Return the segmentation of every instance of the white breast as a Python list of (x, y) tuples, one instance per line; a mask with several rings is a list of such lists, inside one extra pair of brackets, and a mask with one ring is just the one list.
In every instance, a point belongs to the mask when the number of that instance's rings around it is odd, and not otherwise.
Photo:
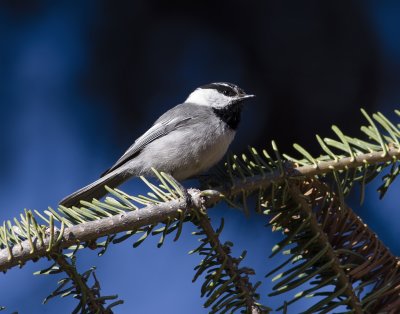
[(203, 150), (200, 151), (199, 154), (200, 157), (197, 164), (199, 173), (206, 171), (221, 160), (227, 151), (229, 146), (234, 139), (235, 131), (228, 129), (220, 132), (211, 145), (205, 145)]

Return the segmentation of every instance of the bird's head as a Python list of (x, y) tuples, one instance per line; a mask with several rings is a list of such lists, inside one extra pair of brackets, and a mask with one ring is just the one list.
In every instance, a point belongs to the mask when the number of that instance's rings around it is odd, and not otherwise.
[(212, 83), (205, 85), (199, 87), (191, 93), (185, 102), (188, 103), (192, 103), (198, 105), (210, 106), (210, 107), (218, 109), (222, 109), (233, 105), (242, 103), (246, 99), (254, 97), (254, 95), (249, 95), (245, 93), (242, 89), (231, 83), (220, 82), (216, 83)]

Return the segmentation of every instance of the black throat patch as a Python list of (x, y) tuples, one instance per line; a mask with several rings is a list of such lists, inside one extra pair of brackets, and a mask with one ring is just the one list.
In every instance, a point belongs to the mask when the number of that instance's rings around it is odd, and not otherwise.
[(223, 108), (213, 108), (214, 113), (233, 130), (237, 129), (240, 122), (241, 113), (242, 109), (242, 105), (239, 103), (235, 103), (227, 106)]

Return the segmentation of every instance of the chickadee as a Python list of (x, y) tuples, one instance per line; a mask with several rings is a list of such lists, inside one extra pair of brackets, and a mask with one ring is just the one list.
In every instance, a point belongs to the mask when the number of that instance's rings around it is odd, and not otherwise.
[(106, 185), (113, 188), (134, 176), (149, 176), (153, 175), (152, 168), (172, 175), (176, 180), (180, 181), (204, 172), (214, 165), (223, 157), (234, 137), (240, 120), (243, 101), (254, 96), (247, 94), (236, 85), (229, 83), (211, 83), (198, 88), (191, 93), (184, 103), (178, 105), (169, 110), (160, 117), (147, 132), (137, 139), (134, 143), (111, 168), (101, 175), (100, 179), (84, 187), (63, 199), (59, 204), (67, 207), (78, 206), (81, 200), (90, 201), (94, 198), (98, 199), (107, 194)]

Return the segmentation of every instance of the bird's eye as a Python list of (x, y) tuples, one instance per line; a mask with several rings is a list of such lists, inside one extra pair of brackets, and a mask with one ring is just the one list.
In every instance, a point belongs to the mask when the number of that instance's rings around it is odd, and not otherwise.
[(225, 96), (229, 96), (231, 97), (236, 95), (236, 93), (232, 90), (223, 90), (223, 92), (222, 92)]

